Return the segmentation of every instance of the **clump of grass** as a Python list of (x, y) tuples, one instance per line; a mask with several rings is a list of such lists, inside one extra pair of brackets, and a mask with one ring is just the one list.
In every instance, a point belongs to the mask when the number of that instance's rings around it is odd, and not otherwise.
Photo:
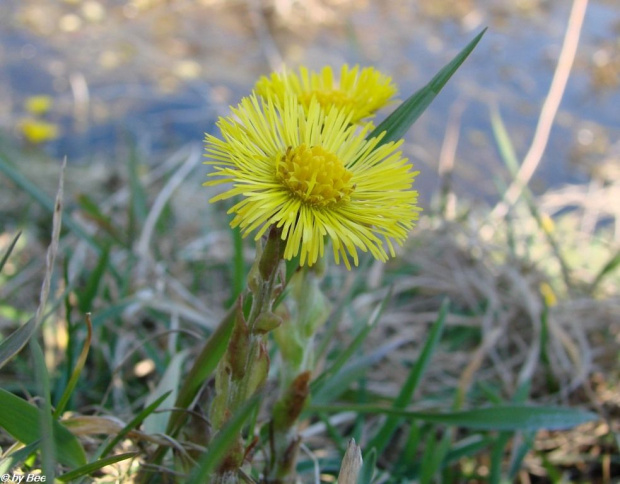
[[(464, 213), (452, 221), (430, 211), (397, 262), (385, 266), (366, 261), (363, 276), (331, 268), (325, 276), (325, 290), (338, 302), (319, 341), (321, 372), (301, 432), (310, 452), (328, 451), (324, 458), (309, 458), (302, 452), (298, 470), (303, 475), (313, 476), (315, 467), (328, 474), (339, 470), (339, 455), (352, 435), (361, 443), (366, 463), (376, 462), (375, 479), (404, 479), (442, 474), (454, 480), (488, 479), (486, 457), (492, 457), (492, 473), (505, 472), (516, 476), (522, 465), (534, 474), (566, 470), (570, 439), (559, 444), (554, 432), (534, 438), (536, 427), (525, 418), (497, 435), (492, 412), (486, 411), (481, 429), (463, 409), (533, 400), (543, 404), (571, 403), (591, 406), (590, 395), (582, 390), (592, 383), (601, 396), (613, 381), (613, 348), (603, 344), (617, 333), (612, 317), (618, 306), (608, 291), (617, 284), (613, 270), (599, 276), (603, 263), (583, 281), (580, 298), (567, 299), (553, 264), (553, 253), (527, 210), (509, 220), (492, 238), (483, 237), (475, 227), (484, 214)], [(172, 415), (170, 394), (181, 380), (182, 368), (197, 355), (186, 352), (209, 334), (232, 294), (212, 287), (232, 282), (229, 246), (218, 242), (236, 237), (224, 228), (206, 238), (199, 256), (203, 267), (195, 268), (200, 240), (174, 241), (161, 232), (159, 246), (148, 261), (101, 223), (92, 223), (89, 237), (65, 231), (58, 244), (65, 272), (56, 276), (57, 287), (67, 287), (56, 309), (42, 323), (46, 354), (55, 366), (49, 366), (51, 399), (56, 406), (84, 347), (88, 329), (87, 320), (79, 317), (80, 306), (91, 307), (93, 332), (89, 356), (69, 400), (61, 421), (78, 439), (91, 463), (63, 461), (92, 474), (100, 463), (106, 474), (128, 479), (155, 445), (173, 446), (189, 459), (202, 451), (181, 434), (174, 441), (157, 435), (163, 425), (150, 417)], [(3, 387), (15, 395), (38, 394), (25, 352), (4, 366)], [(140, 196), (122, 187), (117, 194), (96, 204), (103, 212), (95, 220), (106, 220), (122, 234), (132, 215), (121, 216), (127, 200)], [(19, 281), (20, 267), (14, 265), (9, 276), (3, 271), (3, 299), (34, 284), (41, 273), (29, 272)], [(174, 225), (189, 195), (185, 193), (176, 200), (173, 194), (165, 211), (175, 230), (197, 235), (200, 226)], [(147, 185), (152, 173), (138, 180), (148, 208), (166, 180)], [(607, 437), (593, 434), (585, 449), (601, 446), (611, 458), (615, 452)], [(26, 457), (34, 451), (33, 440), (24, 439), (31, 447), (7, 461), (27, 472)], [(33, 239), (16, 243), (4, 266), (28, 251)], [(541, 282), (557, 288), (555, 305), (545, 298)], [(508, 435), (519, 434), (509, 470)], [(15, 327), (21, 313), (5, 314), (5, 327)], [(604, 468), (605, 453), (590, 464), (593, 473)], [(5, 447), (15, 440), (4, 435), (5, 457), (14, 456), (16, 448)], [(604, 242), (609, 227), (601, 226), (591, 236)], [(600, 261), (613, 260), (613, 249), (604, 246)], [(197, 275), (206, 270), (217, 282), (202, 281)], [(606, 412), (617, 405), (607, 391)], [(556, 219), (556, 227), (565, 227), (563, 218), (577, 215), (568, 213)], [(569, 242), (589, 245), (588, 238), (572, 237)], [(545, 442), (556, 442), (555, 453), (540, 446)], [(441, 303), (447, 297), (450, 304), (438, 319)], [(223, 214), (212, 212), (224, 227)], [(374, 461), (369, 449), (377, 449)], [(555, 198), (550, 192), (542, 200)]]

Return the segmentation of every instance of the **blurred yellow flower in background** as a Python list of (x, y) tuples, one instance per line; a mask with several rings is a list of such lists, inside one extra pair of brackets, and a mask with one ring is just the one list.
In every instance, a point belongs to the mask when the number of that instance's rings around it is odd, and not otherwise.
[(26, 118), (20, 122), (19, 127), (22, 134), (27, 141), (34, 144), (38, 144), (59, 138), (60, 132), (58, 125), (43, 120), (32, 118)]
[(335, 78), (332, 68), (328, 66), (324, 67), (320, 72), (312, 72), (302, 66), (298, 72), (273, 73), (270, 77), (262, 76), (255, 86), (255, 91), (261, 96), (275, 99), (279, 102), (283, 102), (288, 93), (294, 93), (307, 111), (313, 98), (316, 99), (324, 110), (339, 109), (347, 115), (351, 114), (351, 123), (360, 123), (374, 116), (376, 111), (388, 104), (397, 91), (396, 85), (392, 83), (391, 78), (370, 67), (360, 69), (358, 65), (351, 68), (347, 65), (341, 67), (339, 78)]
[(540, 287), (540, 292), (542, 296), (544, 302), (547, 307), (553, 307), (557, 305), (557, 298), (555, 293), (551, 285), (546, 282), (542, 282), (539, 287)]
[(342, 258), (346, 266), (350, 268), (349, 256), (358, 265), (358, 250), (369, 251), (375, 258), (384, 261), (395, 252), (393, 242), (402, 244), (418, 217), (417, 194), (412, 188), (416, 173), (398, 149), (403, 141), (380, 144), (380, 137), (366, 140), (369, 127), (359, 128), (351, 124), (353, 113), (334, 109), (325, 111), (315, 98), (304, 109), (294, 95), (288, 94), (281, 103), (253, 95), (242, 100), (238, 107), (232, 109), (232, 116), (220, 119), (218, 123), (223, 140), (211, 135), (206, 135), (207, 164), (215, 166), (215, 171), (209, 175), (218, 179), (206, 182), (207, 186), (232, 182), (232, 188), (212, 198), (211, 202), (239, 196), (243, 197), (228, 211), (235, 214), (230, 226), (240, 227), (244, 236), (257, 229), (257, 241), (273, 223), (281, 229), (286, 244), (284, 256), (288, 260), (300, 254), (300, 265), (312, 265), (323, 256), (326, 236), (331, 240), (336, 264)]
[(53, 104), (53, 100), (50, 96), (44, 95), (37, 95), (35, 96), (30, 96), (25, 100), (24, 105), (25, 110), (31, 114), (38, 116), (46, 114), (51, 108)]

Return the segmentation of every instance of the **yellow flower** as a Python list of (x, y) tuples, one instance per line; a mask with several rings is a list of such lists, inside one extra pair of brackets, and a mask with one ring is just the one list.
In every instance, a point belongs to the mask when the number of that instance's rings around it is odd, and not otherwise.
[(59, 135), (59, 129), (57, 125), (46, 121), (32, 118), (25, 118), (20, 123), (20, 128), (24, 137), (31, 143), (37, 144), (56, 139)]
[(24, 105), (25, 109), (30, 113), (36, 115), (43, 115), (47, 113), (51, 108), (53, 104), (53, 100), (50, 96), (44, 95), (38, 95), (34, 96), (31, 96), (26, 99)]
[(232, 188), (212, 198), (211, 202), (238, 196), (244, 197), (228, 211), (235, 214), (230, 226), (240, 227), (244, 236), (257, 229), (257, 241), (273, 223), (282, 230), (282, 239), (286, 241), (284, 257), (290, 259), (300, 254), (300, 264), (313, 265), (324, 253), (326, 235), (331, 240), (336, 264), (342, 259), (350, 269), (349, 255), (358, 264), (358, 250), (369, 252), (381, 262), (394, 255), (393, 241), (402, 244), (418, 217), (417, 192), (410, 189), (417, 173), (398, 150), (403, 141), (379, 144), (380, 138), (365, 139), (369, 127), (359, 129), (351, 123), (351, 115), (334, 109), (326, 113), (315, 99), (305, 111), (292, 95), (287, 96), (282, 104), (253, 95), (243, 99), (231, 117), (221, 118), (218, 123), (223, 139), (206, 135), (206, 155), (216, 170), (209, 175), (218, 179), (204, 183), (208, 186), (232, 182)]
[(547, 282), (542, 282), (540, 285), (540, 291), (546, 306), (548, 307), (552, 307), (557, 305), (557, 298), (553, 289)]
[(382, 74), (371, 67), (360, 69), (358, 65), (351, 68), (346, 64), (341, 68), (339, 80), (334, 79), (334, 74), (330, 66), (326, 66), (319, 72), (309, 72), (307, 68), (301, 67), (298, 73), (289, 72), (281, 74), (273, 73), (269, 78), (264, 76), (260, 78), (255, 87), (255, 91), (261, 96), (283, 102), (289, 92), (293, 92), (303, 106), (308, 109), (312, 99), (316, 98), (321, 106), (328, 111), (335, 108), (351, 115), (351, 122), (359, 124), (363, 119), (372, 117), (377, 110), (385, 106), (396, 93), (397, 89), (389, 77)]

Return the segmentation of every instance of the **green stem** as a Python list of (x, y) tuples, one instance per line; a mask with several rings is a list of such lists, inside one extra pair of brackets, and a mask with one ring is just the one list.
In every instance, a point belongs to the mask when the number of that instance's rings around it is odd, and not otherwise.
[(317, 331), (326, 321), (330, 312), (330, 303), (320, 289), (320, 281), (325, 268), (319, 264), (311, 268), (305, 267), (296, 272), (288, 283), (288, 310), (285, 314), (285, 323), (273, 332), (282, 357), (281, 394), (273, 409), (270, 432), (271, 442), (271, 458), (265, 481), (270, 484), (286, 484), (296, 482), (296, 470), (297, 456), (301, 440), (298, 434), (298, 420), (310, 395), (310, 381), (314, 365), (314, 338)]
[[(249, 399), (264, 386), (269, 369), (269, 358), (266, 346), (266, 334), (279, 325), (279, 318), (272, 313), (273, 303), (277, 296), (276, 286), (283, 249), (280, 230), (272, 226), (269, 232), (264, 247), (258, 246), (256, 260), (248, 278), (248, 284), (252, 297), (252, 303), (247, 320), (243, 317), (242, 298), (238, 301), (234, 328), (225, 353), (216, 370), (215, 396), (211, 406), (209, 415), (214, 436), (218, 432), (230, 417)], [(238, 471), (243, 464), (246, 446), (241, 432), (237, 440), (220, 464), (213, 478), (213, 482), (230, 484), (239, 482)]]

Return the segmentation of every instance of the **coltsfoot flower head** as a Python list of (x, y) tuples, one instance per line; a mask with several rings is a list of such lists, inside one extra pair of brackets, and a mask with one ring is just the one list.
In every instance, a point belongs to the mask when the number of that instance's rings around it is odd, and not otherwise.
[(389, 77), (370, 67), (360, 69), (358, 65), (351, 68), (345, 64), (340, 71), (340, 77), (336, 79), (331, 67), (326, 66), (319, 72), (312, 72), (302, 66), (298, 72), (273, 73), (270, 77), (261, 77), (255, 87), (255, 91), (261, 96), (283, 102), (288, 93), (293, 93), (304, 107), (308, 109), (314, 97), (326, 111), (335, 108), (351, 115), (351, 123), (359, 123), (373, 116), (376, 111), (385, 106), (396, 93), (397, 89)]
[(300, 265), (312, 265), (324, 254), (325, 238), (331, 239), (336, 263), (342, 258), (346, 266), (350, 268), (349, 256), (358, 265), (358, 250), (369, 252), (381, 262), (394, 255), (394, 242), (402, 244), (418, 217), (417, 192), (411, 189), (416, 174), (398, 149), (402, 142), (379, 144), (381, 137), (365, 140), (369, 127), (360, 129), (351, 124), (351, 114), (334, 109), (326, 113), (315, 98), (305, 110), (292, 95), (287, 96), (282, 104), (253, 95), (243, 99), (231, 117), (221, 118), (218, 123), (223, 139), (206, 135), (207, 164), (215, 166), (215, 171), (208, 176), (217, 177), (204, 185), (233, 184), (230, 189), (212, 198), (211, 202), (238, 196), (243, 198), (228, 211), (235, 214), (231, 227), (239, 226), (244, 236), (255, 230), (257, 241), (273, 223), (280, 228), (285, 245), (284, 258), (290, 259), (300, 254)]

